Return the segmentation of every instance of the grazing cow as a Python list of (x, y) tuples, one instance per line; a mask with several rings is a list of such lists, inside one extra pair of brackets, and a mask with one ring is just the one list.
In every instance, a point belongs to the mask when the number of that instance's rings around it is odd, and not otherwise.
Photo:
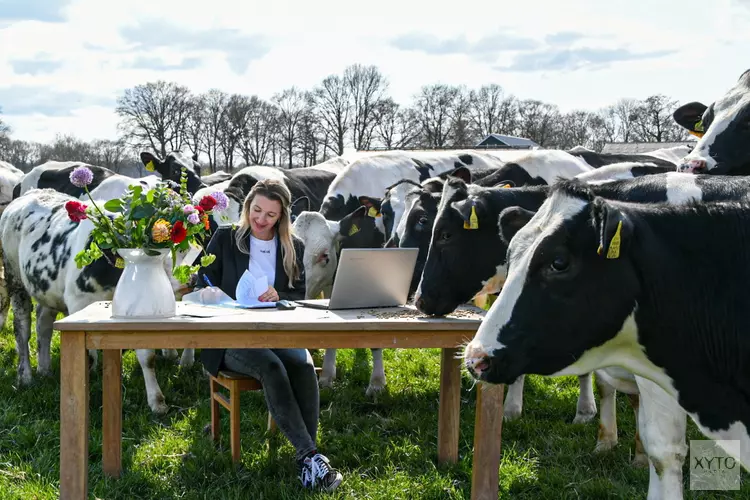
[(206, 176), (201, 177), (200, 180), (207, 186), (211, 186), (228, 181), (232, 178), (232, 174), (226, 172), (222, 170), (218, 170), (218, 171)]
[[(32, 299), (38, 302), (37, 314), (38, 370), (39, 375), (48, 375), (50, 366), (50, 345), (53, 323), (58, 313), (72, 314), (96, 301), (111, 300), (122, 270), (113, 265), (115, 256), (110, 254), (81, 269), (77, 268), (74, 257), (79, 251), (89, 246), (93, 225), (89, 219), (78, 223), (70, 220), (64, 205), (75, 198), (52, 189), (34, 189), (12, 201), (0, 217), (0, 244), (10, 300), (14, 313), (14, 327), (19, 358), (17, 375), (19, 385), (28, 385), (32, 378), (28, 346), (30, 334)], [(149, 407), (156, 413), (164, 413), (168, 409), (154, 373), (154, 351), (149, 348), (135, 351), (143, 370)], [(192, 365), (193, 349), (185, 349), (180, 366)], [(165, 259), (164, 264), (176, 291), (182, 286), (171, 276), (172, 259)], [(96, 367), (96, 350), (90, 350), (92, 365)], [(0, 313), (5, 320), (8, 310), (6, 303)], [(165, 354), (176, 354), (175, 350), (164, 350)], [(178, 259), (186, 257), (178, 251)]]
[[(240, 220), (242, 204), (252, 188), (259, 180), (270, 179), (275, 179), (283, 182), (290, 191), (294, 201), (303, 198), (307, 198), (307, 209), (317, 211), (320, 207), (328, 187), (337, 174), (324, 169), (303, 168), (283, 170), (276, 167), (260, 166), (250, 166), (242, 169), (233, 176), (224, 191), (229, 199), (229, 207), (226, 213), (233, 223)], [(301, 212), (303, 205), (295, 205), (292, 212), (295, 217)]]
[[(294, 232), (305, 242), (305, 251), (303, 257), (306, 279), (306, 299), (317, 298), (321, 293), (330, 296), (338, 260), (339, 250), (345, 248), (369, 248), (373, 246), (383, 246), (384, 234), (380, 219), (368, 215), (366, 206), (362, 206), (339, 221), (328, 221), (319, 212), (303, 211), (294, 222)], [(366, 394), (369, 395), (382, 390), (386, 383), (381, 348), (372, 348), (373, 368)], [(322, 372), (319, 380), (321, 387), (330, 387), (336, 375), (336, 349), (328, 348), (325, 354)]]
[(691, 153), (684, 157), (678, 165), (677, 170), (683, 172), (735, 175), (750, 175), (750, 70), (746, 70), (739, 78), (735, 85), (723, 96), (707, 107), (699, 102), (688, 103), (675, 110), (673, 117), (677, 123), (700, 138)]
[(676, 162), (664, 159), (661, 154), (654, 155), (649, 153), (637, 154), (599, 153), (583, 148), (575, 148), (566, 152), (581, 159), (592, 167), (597, 169), (604, 166), (621, 163), (651, 163), (658, 166), (667, 167), (675, 170)]
[[(508, 247), (509, 270), (506, 284), (464, 352), (465, 365), (474, 378), (491, 383), (507, 383), (526, 373), (556, 376), (579, 374), (615, 365), (636, 374), (639, 385), (653, 390), (658, 401), (675, 403), (691, 417), (704, 436), (714, 440), (740, 440), (739, 456), (731, 449), (723, 450), (750, 468), (750, 404), (747, 400), (748, 382), (745, 361), (750, 358), (750, 316), (750, 293), (746, 292), (750, 274), (746, 257), (750, 242), (746, 237), (750, 206), (746, 201), (648, 205), (610, 200), (597, 196), (594, 187), (573, 179), (554, 186), (547, 200), (533, 216), (512, 208), (501, 213), (500, 232)], [(663, 446), (662, 434), (670, 431), (671, 423), (652, 419), (653, 431), (641, 435), (651, 462), (651, 481), (659, 481), (662, 496), (681, 494), (683, 484), (666, 471), (680, 471), (688, 448)], [(711, 300), (695, 301), (710, 288)]]

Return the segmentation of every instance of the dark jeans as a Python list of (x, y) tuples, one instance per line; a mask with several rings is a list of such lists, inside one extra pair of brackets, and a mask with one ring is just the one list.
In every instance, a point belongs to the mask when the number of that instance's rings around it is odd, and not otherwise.
[(281, 430), (295, 448), (298, 460), (317, 448), (315, 443), (319, 416), (319, 399), (318, 382), (312, 358), (307, 349), (279, 349), (256, 348), (252, 349), (226, 349), (222, 363), (226, 369), (248, 375), (259, 380), (262, 384), (269, 412)]

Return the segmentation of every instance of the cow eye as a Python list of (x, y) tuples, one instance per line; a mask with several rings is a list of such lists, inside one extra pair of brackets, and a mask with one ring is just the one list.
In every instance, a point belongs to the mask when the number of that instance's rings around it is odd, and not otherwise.
[(555, 257), (550, 264), (551, 270), (555, 272), (562, 272), (568, 269), (570, 265), (570, 261), (567, 255), (560, 254)]
[(418, 223), (421, 225), (426, 225), (428, 221), (427, 217), (423, 216), (419, 218)]
[(451, 239), (451, 233), (447, 232), (448, 231), (443, 231), (440, 236), (441, 240), (446, 241)]

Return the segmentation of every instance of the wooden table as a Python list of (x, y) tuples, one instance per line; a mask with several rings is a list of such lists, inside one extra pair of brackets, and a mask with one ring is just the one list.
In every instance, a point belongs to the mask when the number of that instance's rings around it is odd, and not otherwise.
[[(102, 449), (104, 474), (115, 477), (121, 475), (122, 423), (121, 350), (143, 348), (338, 348), (442, 348), (438, 426), (438, 463), (455, 463), (458, 458), (461, 371), (458, 346), (473, 338), (484, 312), (467, 306), (444, 318), (424, 318), (412, 307), (361, 310), (327, 311), (300, 307), (292, 311), (264, 310), (220, 310), (178, 303), (177, 317), (155, 321), (111, 319), (110, 302), (97, 302), (76, 313), (54, 323), (54, 328), (61, 331), (60, 448), (60, 495), (62, 499), (87, 499), (88, 490), (89, 380), (87, 348), (103, 350), (103, 440)], [(471, 499), (497, 499), (501, 436), (503, 386), (476, 384), (477, 395)], [(185, 314), (203, 315), (208, 310), (223, 315), (212, 317), (192, 317)]]

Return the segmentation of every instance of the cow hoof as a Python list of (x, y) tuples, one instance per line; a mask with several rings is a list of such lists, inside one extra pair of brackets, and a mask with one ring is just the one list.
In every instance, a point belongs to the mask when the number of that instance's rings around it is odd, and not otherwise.
[(332, 387), (333, 383), (333, 382), (332, 378), (326, 377), (321, 376), (319, 380), (319, 386), (322, 388), (328, 388)]
[(635, 467), (639, 468), (644, 467), (648, 467), (649, 463), (647, 454), (642, 453), (637, 453), (634, 458), (632, 462), (632, 466)]
[(167, 413), (169, 408), (163, 400), (159, 401), (157, 401), (149, 404), (150, 407), (153, 413), (158, 415), (162, 415)]
[(579, 424), (586, 423), (592, 420), (596, 415), (596, 410), (590, 413), (588, 409), (587, 411), (579, 411), (576, 415), (572, 422), (574, 424)]
[(194, 362), (194, 355), (190, 354), (187, 355), (183, 353), (183, 355), (180, 360), (179, 365), (180, 367), (185, 368), (189, 368), (193, 366)]
[(37, 370), (37, 374), (38, 376), (47, 377), (51, 375), (51, 371), (48, 366), (47, 368), (38, 368)]
[(602, 453), (608, 451), (612, 449), (618, 444), (616, 439), (613, 440), (609, 439), (606, 440), (599, 440), (596, 445), (594, 449), (594, 453)]
[(522, 407), (515, 405), (510, 405), (504, 409), (503, 420), (506, 421), (512, 421), (517, 419), (521, 417), (522, 411)]
[(32, 383), (32, 378), (31, 373), (28, 372), (24, 370), (23, 371), (19, 371), (17, 375), (17, 385), (20, 386), (28, 386)]
[(366, 396), (371, 396), (379, 394), (384, 389), (384, 385), (376, 384), (370, 384), (367, 389), (366, 392)]

